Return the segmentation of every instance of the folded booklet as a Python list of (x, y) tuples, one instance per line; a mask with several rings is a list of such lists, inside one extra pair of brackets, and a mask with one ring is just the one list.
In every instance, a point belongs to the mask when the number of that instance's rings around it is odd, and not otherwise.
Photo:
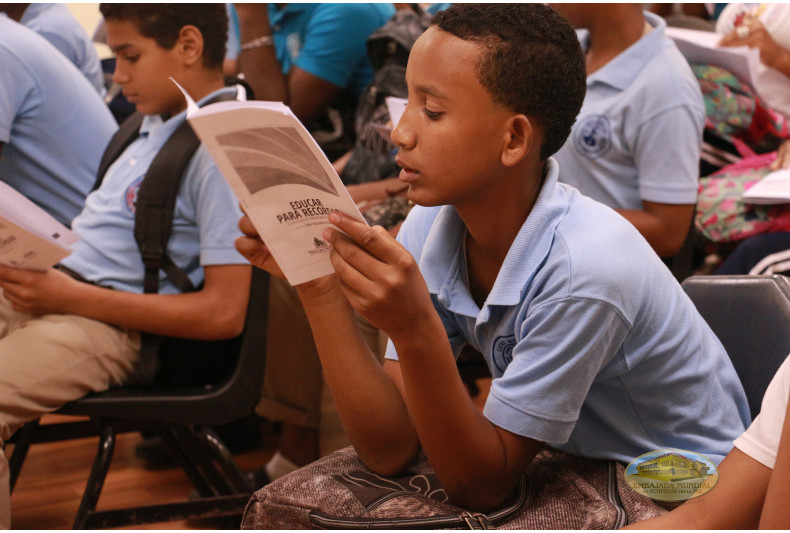
[(329, 226), (328, 215), (336, 210), (364, 223), (363, 217), (334, 169), (314, 139), (287, 106), (279, 102), (253, 101), (228, 101), (209, 104), (200, 109), (184, 91), (188, 104), (187, 119), (237, 196), (242, 207), (267, 246), (291, 285), (297, 285), (334, 272), (330, 261), (329, 246), (323, 239), (322, 232)]
[(46, 270), (71, 253), (71, 246), (79, 239), (76, 235), (36, 204), (7, 184), (0, 180), (0, 264), (20, 268), (42, 271)]
[(790, 169), (780, 169), (772, 172), (766, 175), (758, 182), (745, 191), (742, 197), (744, 202), (754, 204), (777, 204), (790, 203)]

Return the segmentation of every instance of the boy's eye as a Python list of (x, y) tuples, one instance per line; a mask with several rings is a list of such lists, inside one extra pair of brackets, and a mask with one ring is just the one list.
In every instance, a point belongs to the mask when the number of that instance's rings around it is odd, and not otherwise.
[(423, 112), (427, 117), (428, 119), (432, 120), (436, 120), (440, 117), (442, 113), (440, 112), (432, 111), (426, 108), (423, 108)]
[(140, 56), (138, 55), (124, 55), (119, 58), (129, 63), (134, 63), (138, 60)]

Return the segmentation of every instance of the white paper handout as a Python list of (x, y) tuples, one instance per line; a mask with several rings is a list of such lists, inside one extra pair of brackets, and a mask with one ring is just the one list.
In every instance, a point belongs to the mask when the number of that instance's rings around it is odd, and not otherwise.
[(755, 204), (775, 204), (790, 203), (790, 169), (781, 169), (768, 174), (757, 183), (744, 192), (742, 197), (745, 202)]
[(760, 63), (759, 50), (750, 48), (746, 46), (728, 47), (719, 47), (718, 43), (722, 36), (717, 33), (713, 32), (673, 27), (666, 27), (666, 35), (671, 38), (688, 62), (709, 64), (721, 67), (730, 71), (743, 82), (754, 88)]
[(0, 180), (0, 264), (20, 268), (42, 271), (46, 270), (71, 253), (71, 247), (78, 239), (76, 235), (36, 204), (7, 184)]
[(334, 272), (330, 259), (330, 247), (321, 234), (329, 226), (328, 215), (337, 210), (359, 221), (365, 221), (341, 180), (316, 142), (287, 106), (279, 102), (253, 101), (229, 101), (213, 103), (199, 109), (185, 91), (188, 103), (187, 119), (237, 196), (242, 206), (291, 285), (297, 285)]

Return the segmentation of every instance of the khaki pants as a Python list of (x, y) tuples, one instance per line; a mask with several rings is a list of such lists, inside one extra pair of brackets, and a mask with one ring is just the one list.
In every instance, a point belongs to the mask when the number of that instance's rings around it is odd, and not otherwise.
[[(323, 382), (323, 374), (318, 354), (306, 315), (295, 290), (287, 281), (272, 277), (269, 299), (268, 334), (265, 373), (261, 399), (255, 411), (267, 419), (315, 429), (320, 428)], [(360, 327), (367, 342), (380, 361), (384, 359), (379, 331), (360, 318)]]
[[(21, 425), (89, 393), (103, 391), (112, 386), (119, 386), (133, 378), (139, 354), (139, 334), (114, 327), (101, 322), (71, 315), (50, 315), (35, 317), (14, 311), (0, 290), (0, 448)], [(8, 462), (4, 453), (0, 453), (0, 528), (10, 528), (10, 502)]]

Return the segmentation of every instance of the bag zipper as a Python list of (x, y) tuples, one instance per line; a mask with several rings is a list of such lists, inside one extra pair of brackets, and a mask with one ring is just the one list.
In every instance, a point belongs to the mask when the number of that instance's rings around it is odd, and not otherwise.
[[(513, 503), (488, 515), (466, 511), (454, 516), (443, 516), (412, 518), (369, 518), (365, 517), (353, 518), (347, 517), (343, 518), (333, 517), (316, 510), (309, 511), (309, 520), (312, 524), (329, 529), (414, 529), (437, 528), (464, 528), (472, 530), (479, 530), (490, 529), (498, 523), (506, 520), (519, 511), (529, 501), (530, 491), (530, 484), (527, 476), (523, 476), (519, 486), (519, 492)], [(377, 500), (376, 507), (393, 497), (404, 495), (403, 491), (384, 498)]]
[(615, 462), (611, 460), (607, 462), (607, 496), (610, 503), (615, 507), (616, 513), (615, 523), (612, 528), (614, 531), (620, 529), (629, 523), (626, 511), (623, 506), (618, 493), (617, 486), (617, 466)]

